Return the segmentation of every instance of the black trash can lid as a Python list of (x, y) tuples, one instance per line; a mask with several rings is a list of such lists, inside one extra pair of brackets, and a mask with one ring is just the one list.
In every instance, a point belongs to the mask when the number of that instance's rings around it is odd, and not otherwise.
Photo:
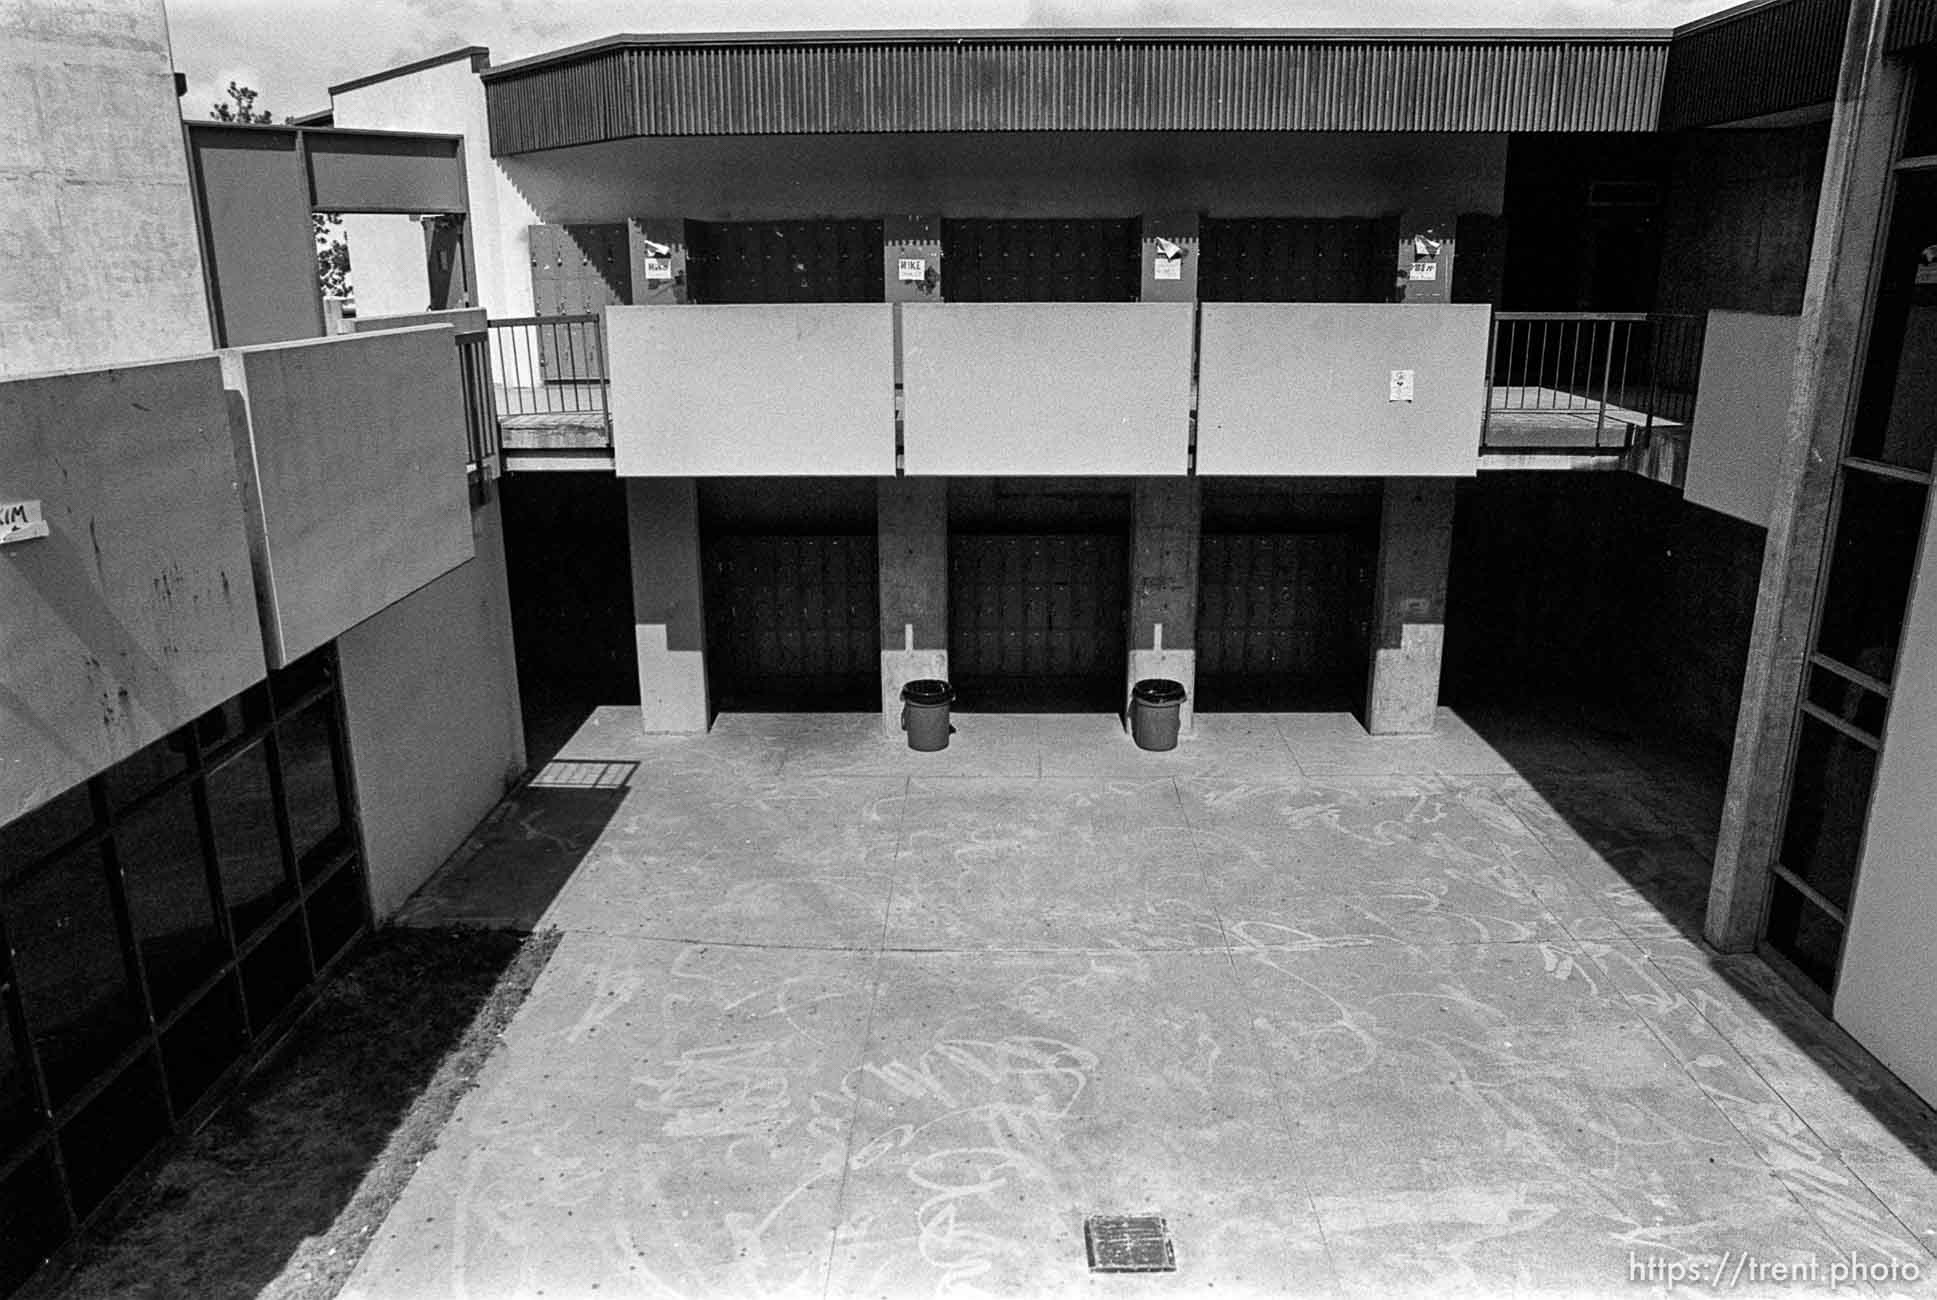
[(1132, 694), (1134, 700), (1148, 704), (1176, 704), (1186, 700), (1186, 691), (1182, 684), (1171, 679), (1144, 679), (1135, 684)]
[(953, 693), (948, 682), (938, 679), (918, 679), (909, 682), (902, 687), (901, 698), (905, 703), (933, 706), (952, 703)]

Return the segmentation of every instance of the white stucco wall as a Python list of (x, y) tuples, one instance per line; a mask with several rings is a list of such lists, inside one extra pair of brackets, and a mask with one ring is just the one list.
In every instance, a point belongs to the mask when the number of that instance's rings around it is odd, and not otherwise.
[(0, 6), (0, 376), (154, 360), (207, 351), (211, 338), (166, 21), (161, 0), (12, 0)]
[(1892, 696), (1885, 743), (1878, 769), (1834, 1007), (1834, 1018), (1926, 1100), (1937, 1105), (1937, 914), (1937, 870), (1933, 870), (1933, 848), (1937, 842), (1937, 721), (1937, 528), (1927, 526)]
[(500, 505), (495, 498), (472, 512), (474, 558), (346, 632), (338, 640), (341, 688), (368, 861), (368, 879), (376, 916), (387, 919), (455, 851), (522, 773), (525, 757), (507, 591)]
[[(477, 301), (494, 317), (532, 315), (528, 227), (539, 220), (490, 154), (484, 89), (467, 56), (331, 96), (336, 126), (460, 134), (464, 136), (471, 232), (478, 279)], [(407, 279), (398, 272), (407, 259), (400, 242), (387, 233), (371, 234), (363, 221), (352, 227), (346, 217), (359, 311), (394, 312), (423, 310), (425, 297), (421, 230), (411, 228), (417, 236), (415, 279)], [(373, 241), (371, 274), (367, 279), (357, 234)]]
[(1797, 360), (1798, 317), (1715, 311), (1708, 314), (1696, 409), (1691, 426), (1684, 493), (1687, 500), (1761, 527), (1768, 525), (1788, 423), (1788, 412)]

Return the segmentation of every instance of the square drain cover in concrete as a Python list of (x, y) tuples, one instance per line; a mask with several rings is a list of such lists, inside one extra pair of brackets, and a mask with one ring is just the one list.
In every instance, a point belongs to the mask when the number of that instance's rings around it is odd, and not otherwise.
[(1085, 1235), (1090, 1271), (1102, 1273), (1170, 1272), (1176, 1269), (1175, 1253), (1164, 1219), (1156, 1216), (1092, 1216), (1085, 1220)]

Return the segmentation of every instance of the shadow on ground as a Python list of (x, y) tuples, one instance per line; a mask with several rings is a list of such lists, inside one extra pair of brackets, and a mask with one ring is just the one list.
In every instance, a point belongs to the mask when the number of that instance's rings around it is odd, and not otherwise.
[(80, 1239), (68, 1255), (79, 1263), (50, 1268), (32, 1294), (61, 1299), (269, 1296), (319, 1300), (337, 1293), (550, 957), (557, 937), (496, 932), (386, 929), (368, 939), (341, 975), (319, 993), (316, 1004), (203, 1129), (188, 1138), (118, 1210)]
[[(1729, 1038), (1741, 1038), (1751, 1012), (1812, 1062), (1818, 1077), (1808, 1079), (1793, 1058), (1748, 1059), (1749, 1068), (1806, 1096), (1811, 1087), (1831, 1088), (1860, 1103), (1874, 1120), (1928, 1169), (1937, 1173), (1937, 1112), (1755, 954), (1723, 954), (1703, 938), (1706, 907), (1728, 776), (1728, 755), (1635, 717), (1572, 701), (1550, 699), (1531, 706), (1524, 699), (1511, 706), (1476, 704), (1456, 708), (1457, 715), (1514, 767), (1533, 795), (1619, 879), (1600, 887), (1607, 912), (1656, 967), (1689, 992), (1690, 1012)], [(1558, 742), (1589, 754), (1589, 763), (1577, 766), (1554, 760)], [(1704, 974), (1713, 978), (1709, 990), (1693, 981)], [(1835, 1152), (1836, 1134), (1819, 1135)]]

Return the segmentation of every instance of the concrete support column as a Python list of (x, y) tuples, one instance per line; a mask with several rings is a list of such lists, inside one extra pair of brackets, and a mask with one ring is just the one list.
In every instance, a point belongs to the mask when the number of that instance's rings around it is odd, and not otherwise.
[(1850, 7), (1806, 284), (1782, 460), (1770, 521), (1705, 924), (1707, 942), (1724, 952), (1749, 951), (1759, 939), (1770, 871), (1780, 847), (1789, 763), (1827, 545), (1828, 525), (1860, 368), (1906, 80), (1903, 63), (1886, 58), (1889, 0), (1854, 0)]
[(1372, 627), (1374, 639), (1364, 722), (1372, 734), (1428, 733), (1433, 730), (1443, 653), (1445, 604), (1456, 482), (1447, 478), (1388, 478), (1384, 485)]
[(1442, 304), (1452, 301), (1451, 288), (1454, 267), (1457, 214), (1453, 211), (1424, 206), (1407, 211), (1400, 217), (1400, 237), (1397, 251), (1395, 300), (1411, 304)]
[(1192, 213), (1145, 215), (1142, 220), (1140, 300), (1148, 302), (1196, 302), (1200, 240), (1199, 215)]
[(1129, 691), (1139, 679), (1168, 678), (1182, 683), (1188, 695), (1180, 713), (1180, 728), (1187, 732), (1194, 727), (1196, 630), (1202, 496), (1196, 478), (1139, 478), (1133, 487), (1130, 550), (1130, 648), (1124, 702), (1129, 708)]
[(696, 484), (692, 478), (626, 478), (634, 614), (643, 728), (648, 733), (707, 731), (710, 717), (704, 650), (703, 581)]
[(891, 738), (901, 732), (901, 688), (911, 680), (948, 677), (948, 567), (947, 480), (943, 478), (885, 478), (877, 480), (877, 511), (883, 732)]

